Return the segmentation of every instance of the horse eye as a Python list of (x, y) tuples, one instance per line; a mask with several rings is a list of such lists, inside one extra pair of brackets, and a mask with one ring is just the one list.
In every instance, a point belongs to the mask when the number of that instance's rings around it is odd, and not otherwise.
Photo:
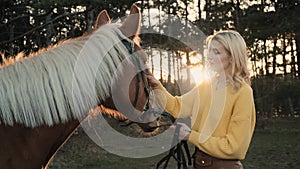
[(140, 42), (139, 46), (140, 44), (141, 48), (143, 46), (143, 42)]

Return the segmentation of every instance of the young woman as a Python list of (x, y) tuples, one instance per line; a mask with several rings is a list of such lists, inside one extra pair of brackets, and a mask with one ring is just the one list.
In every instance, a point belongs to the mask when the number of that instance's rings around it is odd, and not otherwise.
[(204, 82), (187, 93), (181, 96), (172, 96), (152, 74), (148, 75), (148, 80), (155, 92), (155, 96), (158, 101), (160, 106), (175, 117), (186, 117), (191, 116), (192, 125), (191, 129), (182, 122), (179, 135), (180, 139), (189, 141), (195, 145), (194, 162), (195, 169), (202, 168), (217, 168), (228, 169), (243, 168), (240, 160), (244, 159), (250, 143), (253, 134), (255, 123), (255, 109), (252, 90), (250, 86), (250, 81), (249, 72), (247, 66), (247, 54), (246, 43), (240, 34), (235, 31), (227, 30), (229, 31), (220, 31), (208, 37), (206, 42), (208, 47), (207, 54), (208, 69), (212, 72), (210, 80)]

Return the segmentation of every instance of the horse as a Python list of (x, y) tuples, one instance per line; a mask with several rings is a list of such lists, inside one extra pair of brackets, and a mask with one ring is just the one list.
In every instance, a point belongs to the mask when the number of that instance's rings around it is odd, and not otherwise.
[[(120, 24), (112, 23), (106, 10), (101, 11), (98, 16), (92, 32), (77, 38), (65, 41), (59, 44), (40, 51), (29, 56), (8, 61), (0, 66), (0, 169), (46, 169), (51, 160), (56, 153), (69, 138), (74, 131), (93, 109), (101, 105), (119, 111), (134, 120), (143, 112), (148, 103), (149, 91), (145, 71), (141, 70), (145, 64), (146, 56), (139, 44), (139, 34), (141, 18), (141, 13), (136, 5), (132, 5), (129, 16)], [(118, 90), (121, 107), (125, 105), (134, 108), (127, 110), (119, 110), (113, 95), (114, 90)], [(128, 82), (127, 74), (135, 74)], [(124, 81), (130, 86), (123, 90)], [(128, 59), (127, 67), (120, 67)], [(125, 101), (128, 97), (129, 101)]]

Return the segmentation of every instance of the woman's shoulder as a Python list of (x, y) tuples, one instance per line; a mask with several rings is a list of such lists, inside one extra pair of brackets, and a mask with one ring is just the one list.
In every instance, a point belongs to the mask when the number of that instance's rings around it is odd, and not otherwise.
[(243, 81), (241, 84), (241, 86), (237, 93), (251, 95), (253, 94), (253, 91), (251, 85)]

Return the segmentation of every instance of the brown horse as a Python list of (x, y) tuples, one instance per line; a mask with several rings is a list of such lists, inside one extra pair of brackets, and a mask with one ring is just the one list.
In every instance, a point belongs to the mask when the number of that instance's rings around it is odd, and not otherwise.
[[(117, 109), (122, 106), (133, 107), (133, 109), (123, 110), (118, 110), (133, 119), (138, 117), (147, 102), (148, 93), (143, 89), (147, 83), (146, 78), (141, 70), (145, 61), (145, 53), (135, 51), (142, 51), (138, 43), (138, 35), (140, 28), (141, 15), (137, 6), (133, 5), (129, 15), (122, 24), (118, 25), (114, 23), (110, 23), (110, 18), (105, 10), (100, 12), (95, 25), (95, 30), (91, 33), (82, 37), (66, 41), (54, 47), (39, 52), (29, 57), (7, 63), (0, 67), (0, 163), (0, 169), (36, 169), (47, 168), (47, 166), (55, 154), (66, 141), (84, 118), (88, 116), (90, 110), (101, 104), (110, 108)], [(120, 65), (124, 65), (125, 60), (136, 60), (119, 71)], [(114, 90), (118, 90), (118, 97), (112, 97)], [(134, 74), (134, 77), (129, 77), (129, 83), (125, 84), (128, 79), (127, 74)], [(115, 101), (118, 98), (119, 105), (117, 107)], [(132, 53), (138, 53), (133, 56), (139, 58), (132, 58)], [(130, 105), (125, 101), (128, 98)], [(131, 46), (133, 51), (129, 52)]]

